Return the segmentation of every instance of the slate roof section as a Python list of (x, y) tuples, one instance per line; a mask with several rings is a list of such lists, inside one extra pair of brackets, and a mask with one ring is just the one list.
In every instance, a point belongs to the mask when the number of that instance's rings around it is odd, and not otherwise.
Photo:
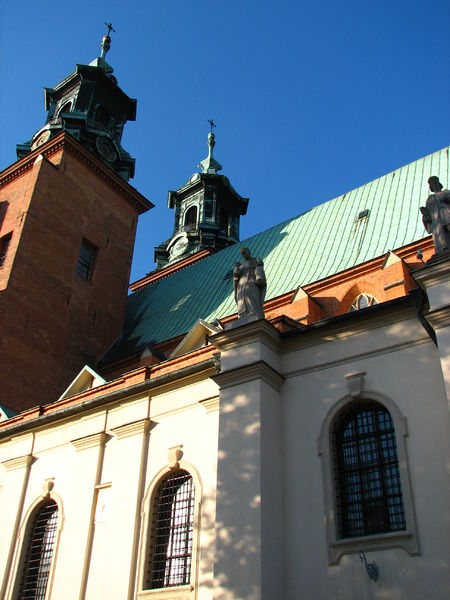
[[(133, 293), (128, 298), (125, 325), (121, 336), (103, 361), (110, 362), (138, 352), (148, 344), (155, 344), (186, 333), (200, 319), (210, 322), (236, 312), (233, 294), (233, 281), (230, 273), (236, 260), (240, 260), (240, 248), (248, 245), (253, 255), (263, 258), (268, 285), (266, 301), (298, 288), (325, 278), (385, 254), (388, 250), (399, 248), (427, 236), (422, 223), (419, 206), (424, 204), (429, 192), (427, 181), (431, 175), (437, 175), (446, 188), (449, 183), (449, 148), (444, 148), (327, 202), (321, 204), (302, 214), (268, 229)], [(359, 215), (368, 209), (368, 216)]]

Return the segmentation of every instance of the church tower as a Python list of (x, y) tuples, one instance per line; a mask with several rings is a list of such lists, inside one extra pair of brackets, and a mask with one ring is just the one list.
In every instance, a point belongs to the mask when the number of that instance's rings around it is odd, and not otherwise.
[(155, 249), (155, 261), (158, 269), (162, 268), (190, 255), (206, 248), (219, 250), (239, 241), (239, 234), (240, 216), (246, 214), (249, 199), (240, 196), (232, 186), (226, 176), (217, 173), (223, 168), (214, 157), (213, 152), (215, 145), (215, 136), (212, 130), (215, 124), (210, 120), (211, 130), (208, 136), (208, 156), (197, 165), (201, 173), (194, 173), (190, 179), (180, 188), (176, 191), (169, 191), (168, 198), (168, 207), (174, 210), (174, 227), (172, 236)]
[(107, 34), (103, 39), (101, 55), (88, 65), (77, 65), (75, 71), (52, 89), (45, 88), (46, 122), (28, 142), (17, 147), (18, 160), (0, 174), (0, 357), (2, 368), (0, 383), (0, 402), (10, 408), (20, 410), (56, 400), (86, 363), (93, 368), (118, 336), (122, 327), (138, 215), (154, 206), (127, 182), (134, 172), (134, 160), (120, 145), (125, 122), (136, 118), (136, 100), (129, 98), (119, 87), (105, 58), (112, 39)]

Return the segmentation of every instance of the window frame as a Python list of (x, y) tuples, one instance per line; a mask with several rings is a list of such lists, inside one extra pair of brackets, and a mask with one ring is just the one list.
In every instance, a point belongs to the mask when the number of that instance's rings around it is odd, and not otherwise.
[(31, 530), (33, 527), (37, 513), (46, 502), (52, 501), (56, 503), (58, 512), (58, 516), (52, 554), (45, 595), (45, 600), (49, 600), (52, 596), (55, 569), (58, 555), (60, 538), (64, 523), (64, 509), (62, 501), (59, 495), (53, 492), (49, 492), (36, 499), (31, 505), (27, 511), (22, 521), (17, 539), (14, 562), (11, 572), (10, 588), (6, 595), (9, 600), (18, 598), (21, 588), (21, 583), (28, 547)]
[[(187, 600), (194, 600), (198, 582), (198, 574), (200, 527), (202, 496), (202, 484), (198, 471), (190, 463), (180, 460), (175, 467), (168, 466), (160, 470), (152, 480), (142, 501), (140, 543), (139, 548), (137, 578), (137, 599), (167, 600), (183, 598)], [(149, 561), (149, 556), (155, 503), (159, 487), (167, 475), (180, 470), (184, 470), (191, 476), (194, 488), (194, 511), (192, 545), (190, 583), (186, 584), (149, 589), (145, 588), (147, 577), (147, 568)]]
[(11, 231), (0, 237), (0, 270), (5, 266), (13, 235), (13, 231)]
[[(325, 522), (327, 545), (327, 556), (329, 565), (337, 565), (343, 555), (365, 551), (379, 550), (393, 548), (402, 548), (412, 556), (420, 554), (409, 470), (407, 462), (407, 452), (406, 439), (408, 435), (406, 419), (397, 406), (391, 399), (383, 395), (375, 393), (363, 393), (353, 399), (349, 394), (336, 403), (328, 412), (323, 422), (318, 439), (318, 453), (321, 460), (323, 485)], [(334, 472), (335, 468), (335, 457), (333, 453), (333, 435), (334, 425), (342, 412), (355, 402), (377, 402), (389, 412), (394, 425), (397, 450), (398, 465), (402, 490), (403, 506), (406, 526), (404, 530), (371, 534), (355, 537), (340, 538), (338, 533), (337, 512), (337, 484)]]
[[(81, 243), (78, 255), (76, 264), (75, 271), (79, 277), (83, 280), (87, 282), (92, 282), (94, 278), (98, 255), (99, 248), (94, 244), (85, 238), (83, 236)], [(89, 265), (87, 273), (89, 277), (85, 277), (79, 270), (80, 265), (80, 261), (82, 252), (85, 247), (93, 250), (93, 257), (92, 261)]]

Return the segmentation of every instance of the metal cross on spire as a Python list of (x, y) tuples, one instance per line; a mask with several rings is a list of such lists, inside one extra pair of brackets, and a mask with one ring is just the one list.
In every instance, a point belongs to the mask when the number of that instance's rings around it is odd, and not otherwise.
[(107, 23), (106, 21), (105, 24), (108, 30), (107, 33), (108, 37), (109, 36), (111, 31), (116, 32), (116, 31), (113, 27), (111, 22)]
[(213, 132), (213, 128), (217, 127), (216, 126), (216, 125), (213, 120), (214, 119), (207, 119), (207, 121), (210, 125), (210, 130), (211, 134)]

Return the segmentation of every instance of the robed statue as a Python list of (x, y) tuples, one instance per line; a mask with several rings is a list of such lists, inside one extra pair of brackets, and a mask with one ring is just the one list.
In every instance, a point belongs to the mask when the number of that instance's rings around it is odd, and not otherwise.
[(443, 188), (437, 176), (431, 176), (428, 180), (428, 182), (431, 193), (427, 199), (425, 207), (420, 207), (424, 226), (427, 232), (432, 234), (434, 247), (436, 254), (446, 252), (450, 252), (450, 191)]
[(247, 321), (251, 321), (265, 318), (263, 306), (266, 290), (266, 280), (263, 261), (259, 258), (252, 257), (249, 249), (245, 247), (240, 251), (243, 258), (242, 262), (236, 262), (233, 273), (235, 298), (237, 304), (238, 318)]

